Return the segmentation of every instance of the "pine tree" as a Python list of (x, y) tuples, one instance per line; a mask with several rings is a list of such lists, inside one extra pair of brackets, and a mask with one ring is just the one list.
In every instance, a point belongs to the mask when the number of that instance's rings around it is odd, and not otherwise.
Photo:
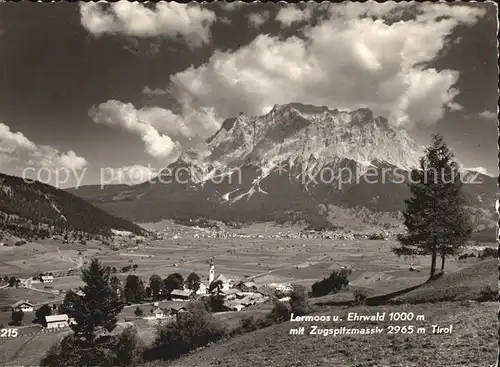
[(432, 143), (420, 161), (420, 168), (412, 171), (409, 186), (412, 197), (406, 201), (406, 210), (404, 214), (404, 222), (407, 228), (407, 233), (399, 237), (400, 247), (394, 248), (393, 252), (399, 255), (431, 255), (431, 264), (430, 277), (435, 276), (436, 263), (438, 254), (442, 257), (442, 269), (444, 269), (444, 261), (446, 257), (457, 253), (470, 236), (472, 229), (470, 214), (464, 209), (465, 201), (462, 191), (462, 179), (457, 162), (440, 135), (434, 135)]
[(70, 317), (74, 318), (76, 324), (70, 325), (74, 332), (75, 336), (86, 341), (87, 343), (92, 344), (98, 335), (105, 332), (110, 332), (115, 328), (117, 320), (116, 316), (120, 313), (123, 307), (123, 303), (119, 300), (110, 284), (110, 271), (109, 267), (104, 267), (98, 260), (94, 258), (88, 268), (82, 271), (82, 280), (87, 284), (81, 289), (85, 296), (73, 295), (70, 299), (71, 304), (68, 308)]
[(125, 298), (128, 303), (138, 303), (142, 302), (146, 294), (143, 282), (138, 276), (134, 275), (128, 275), (126, 279), (124, 290), (124, 294)]
[(154, 301), (158, 301), (160, 298), (160, 294), (162, 290), (164, 285), (162, 280), (160, 276), (156, 274), (152, 274), (149, 281), (150, 283), (150, 287), (153, 300)]

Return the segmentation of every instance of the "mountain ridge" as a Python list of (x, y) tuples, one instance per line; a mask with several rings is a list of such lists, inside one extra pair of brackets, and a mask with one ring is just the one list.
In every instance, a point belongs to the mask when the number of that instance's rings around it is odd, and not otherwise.
[[(60, 229), (68, 229), (85, 232), (90, 234), (111, 235), (113, 230), (125, 230), (137, 234), (144, 234), (145, 230), (125, 219), (115, 217), (81, 198), (65, 190), (61, 190), (49, 185), (36, 181), (27, 182), (22, 178), (0, 173), (0, 216), (4, 218), (1, 223), (3, 227), (12, 227), (28, 225), (38, 227), (43, 225), (54, 226)], [(12, 217), (17, 218), (12, 221)]]
[[(129, 187), (120, 194), (113, 192), (72, 192), (87, 198), (103, 209), (135, 221), (154, 221), (164, 219), (202, 217), (224, 220), (253, 221), (282, 220), (291, 215), (300, 217), (307, 221), (321, 221), (324, 216), (318, 206), (366, 207), (376, 212), (394, 212), (404, 210), (404, 200), (409, 197), (409, 191), (404, 179), (400, 182), (394, 181), (397, 176), (408, 177), (410, 170), (417, 167), (424, 150), (402, 129), (391, 126), (385, 117), (375, 116), (368, 108), (346, 111), (298, 103), (275, 105), (268, 113), (258, 116), (248, 116), (244, 114), (224, 120), (219, 130), (205, 141), (181, 155), (177, 161), (167, 167), (155, 178), (147, 182)], [(496, 181), (489, 176), (479, 175), (482, 183), (478, 185), (465, 185), (466, 194), (473, 207), (489, 209), (497, 194)], [(375, 182), (368, 181), (368, 175), (376, 178)]]

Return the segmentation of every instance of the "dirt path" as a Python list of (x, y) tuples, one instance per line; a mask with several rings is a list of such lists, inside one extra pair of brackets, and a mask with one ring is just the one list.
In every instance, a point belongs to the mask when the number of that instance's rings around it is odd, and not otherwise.
[(22, 343), (13, 355), (9, 358), (7, 362), (9, 363), (16, 362), (20, 355), (30, 342), (36, 338), (36, 336), (34, 336), (27, 338), (27, 339), (23, 344)]

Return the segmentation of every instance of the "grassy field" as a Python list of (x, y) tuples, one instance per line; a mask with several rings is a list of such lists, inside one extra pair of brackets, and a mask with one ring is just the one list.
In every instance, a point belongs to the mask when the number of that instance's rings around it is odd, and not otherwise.
[(0, 365), (3, 367), (38, 366), (41, 360), (49, 348), (63, 337), (66, 333), (54, 332), (49, 333), (26, 336), (20, 336), (14, 339), (4, 340), (0, 343)]
[[(396, 243), (392, 241), (346, 241), (322, 239), (304, 239), (282, 238), (265, 239), (245, 238), (225, 239), (192, 237), (153, 241), (118, 251), (94, 244), (84, 245), (63, 245), (48, 239), (39, 244), (28, 244), (24, 246), (0, 248), (0, 274), (28, 277), (39, 271), (55, 272), (87, 264), (93, 256), (98, 257), (104, 264), (119, 269), (130, 264), (139, 266), (132, 273), (142, 277), (146, 283), (154, 272), (164, 278), (174, 271), (186, 276), (193, 271), (199, 274), (204, 282), (208, 282), (208, 267), (212, 260), (216, 266), (216, 272), (224, 274), (227, 278), (236, 280), (251, 278), (259, 285), (281, 282), (302, 284), (309, 287), (316, 281), (329, 275), (331, 271), (342, 266), (350, 266), (353, 270), (350, 280), (352, 286), (363, 289), (370, 295), (384, 294), (423, 283), (428, 277), (429, 258), (422, 258), (413, 266), (417, 271), (409, 271), (410, 263), (403, 258), (398, 258), (389, 251)], [(7, 306), (20, 299), (27, 299), (35, 303), (52, 300), (54, 295), (24, 290), (0, 289), (0, 306)], [(78, 289), (82, 284), (79, 274), (57, 278), (50, 286), (57, 290)], [(446, 272), (462, 269), (468, 262), (450, 259), (446, 265)], [(34, 288), (44, 290), (44, 285), (35, 283)], [(116, 273), (123, 281), (128, 274)], [(283, 228), (273, 227), (275, 231)]]
[[(332, 323), (312, 322), (288, 322), (253, 332), (216, 344), (172, 362), (156, 362), (147, 364), (148, 367), (158, 367), (163, 366), (178, 367), (195, 366), (200, 367), (217, 366), (221, 367), (276, 366), (369, 367), (395, 366), (408, 367), (445, 367), (457, 366), (482, 367), (491, 365), (495, 362), (497, 346), (497, 326), (495, 312), (498, 307), (497, 303), (482, 303), (455, 302), (430, 304), (398, 306), (360, 307), (346, 309), (336, 308), (322, 308), (318, 315), (337, 315), (345, 319), (348, 312), (355, 312), (366, 315), (372, 315), (378, 312), (411, 312), (425, 317), (425, 321), (392, 323), (386, 322), (349, 322), (345, 321)], [(307, 334), (313, 324), (321, 328), (336, 328), (344, 326), (350, 328), (373, 328), (377, 326), (384, 329), (383, 333), (375, 335), (290, 335), (290, 329), (304, 326)], [(387, 334), (389, 324), (399, 325), (412, 324), (426, 329), (425, 334)], [(452, 334), (433, 334), (431, 326), (435, 324), (446, 326), (453, 325)]]

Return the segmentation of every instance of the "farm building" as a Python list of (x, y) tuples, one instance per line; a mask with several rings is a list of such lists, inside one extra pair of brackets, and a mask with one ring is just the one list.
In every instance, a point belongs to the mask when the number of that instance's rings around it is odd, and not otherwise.
[(40, 278), (42, 283), (52, 283), (54, 280), (53, 276), (49, 275), (45, 276), (41, 276)]
[(229, 302), (225, 302), (224, 305), (226, 307), (232, 311), (241, 311), (245, 306), (237, 301), (227, 301)]
[(186, 308), (183, 306), (178, 305), (170, 308), (170, 315), (173, 316), (178, 316), (176, 315), (183, 312), (187, 312)]
[(12, 310), (18, 311), (20, 310), (24, 312), (33, 312), (33, 304), (32, 304), (28, 301), (19, 301), (11, 305)]
[[(200, 284), (199, 289), (194, 293), (197, 295), (206, 295), (208, 291), (208, 289), (206, 285), (202, 282), (200, 282)], [(186, 291), (191, 290), (184, 286), (184, 290)]]
[(45, 317), (47, 325), (47, 329), (65, 328), (69, 326), (69, 318), (67, 314), (62, 314), (58, 315), (53, 315), (47, 316)]
[(192, 298), (193, 292), (190, 290), (186, 290), (174, 289), (171, 293), (170, 295), (173, 301), (186, 301)]
[(241, 298), (245, 297), (245, 294), (239, 290), (235, 288), (230, 288), (232, 289), (222, 290), (218, 293), (223, 296), (227, 299)]
[(256, 292), (258, 288), (256, 284), (253, 282), (249, 281), (245, 282), (246, 281), (241, 281), (234, 287), (244, 292)]

